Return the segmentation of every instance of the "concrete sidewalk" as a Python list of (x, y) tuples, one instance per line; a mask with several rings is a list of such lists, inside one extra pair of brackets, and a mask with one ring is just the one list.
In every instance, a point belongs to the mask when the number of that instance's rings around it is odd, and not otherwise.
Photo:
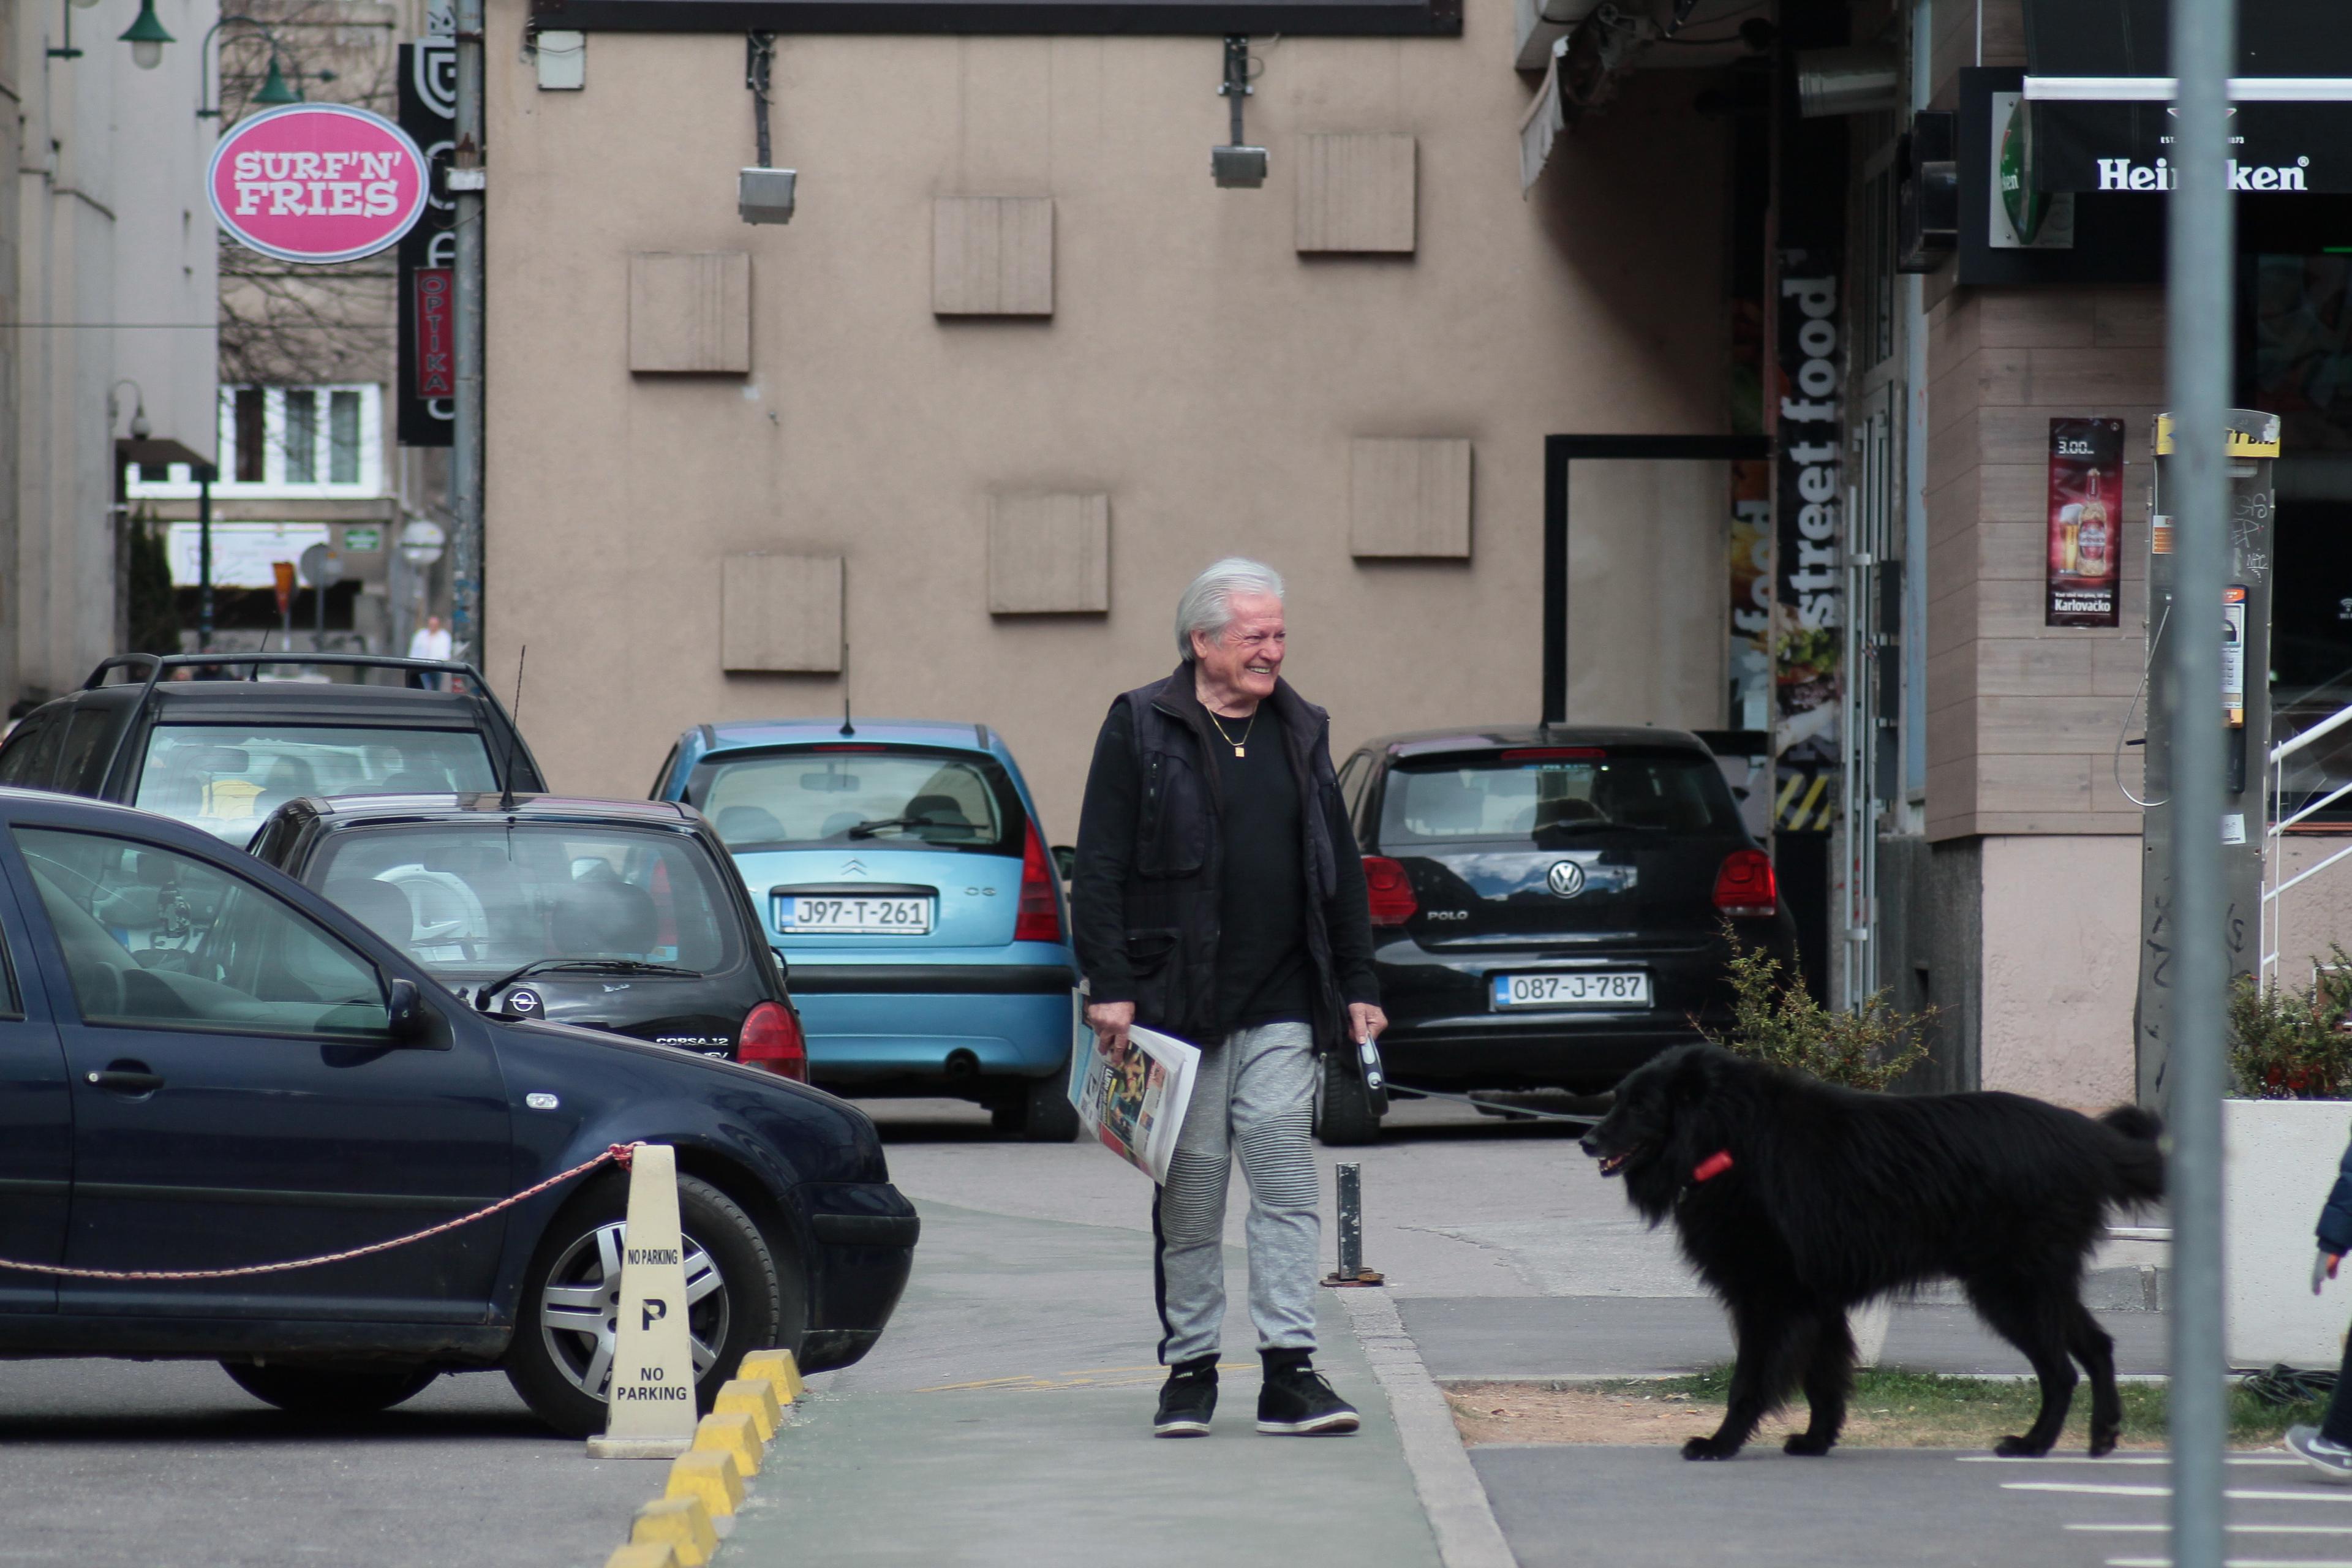
[[(1228, 1317), (1226, 1364), (1215, 1434), (1206, 1440), (1155, 1441), (1148, 1429), (1158, 1383), (1150, 1237), (1126, 1229), (983, 1214), (925, 1201), (916, 1276), (883, 1343), (864, 1365), (812, 1380), (812, 1394), (775, 1445), (724, 1554), (730, 1564), (1052, 1564), (1347, 1562), (1372, 1568), (1437, 1568), (1438, 1555), (1386, 1398), (1333, 1293), (1323, 1298), (1318, 1364), (1364, 1414), (1364, 1430), (1349, 1437), (1276, 1438), (1254, 1431), (1258, 1371), (1244, 1312)], [(1244, 1294), (1237, 1267), (1228, 1294), (1237, 1305)]]

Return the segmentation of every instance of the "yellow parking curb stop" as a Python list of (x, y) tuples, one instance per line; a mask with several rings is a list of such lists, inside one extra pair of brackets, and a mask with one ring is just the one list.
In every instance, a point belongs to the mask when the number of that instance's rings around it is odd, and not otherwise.
[(806, 1392), (792, 1352), (782, 1350), (764, 1350), (749, 1352), (741, 1359), (737, 1376), (742, 1379), (764, 1378), (773, 1383), (780, 1404), (793, 1404)]
[(741, 1475), (746, 1479), (760, 1473), (762, 1446), (755, 1419), (749, 1412), (714, 1413), (702, 1418), (697, 1426), (693, 1450), (722, 1452), (732, 1456)]
[(713, 1518), (733, 1515), (744, 1497), (743, 1476), (732, 1451), (698, 1448), (677, 1458), (672, 1464), (665, 1493), (666, 1498), (699, 1497)]
[(606, 1561), (605, 1568), (685, 1568), (673, 1548), (668, 1542), (635, 1542), (618, 1547)]
[(638, 1510), (633, 1526), (632, 1545), (661, 1545), (672, 1550), (678, 1568), (702, 1568), (718, 1550), (719, 1539), (709, 1511), (699, 1497), (667, 1498), (646, 1505)]
[(762, 1443), (772, 1438), (781, 1424), (782, 1411), (773, 1381), (740, 1377), (722, 1385), (715, 1398), (713, 1408), (715, 1414), (745, 1413), (753, 1418)]

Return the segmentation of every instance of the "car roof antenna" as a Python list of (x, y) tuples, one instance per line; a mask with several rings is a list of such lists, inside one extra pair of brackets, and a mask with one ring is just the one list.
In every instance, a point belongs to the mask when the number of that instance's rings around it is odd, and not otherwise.
[(845, 641), (843, 651), (843, 721), (838, 733), (845, 737), (856, 735), (851, 715), (851, 702), (847, 669), (847, 647)]
[(520, 742), (520, 718), (524, 665), (527, 655), (527, 644), (519, 650), (517, 674), (513, 700), (509, 716), (509, 731), (502, 773), (502, 790), (499, 810), (509, 813), (517, 809), (513, 784), (516, 752)]

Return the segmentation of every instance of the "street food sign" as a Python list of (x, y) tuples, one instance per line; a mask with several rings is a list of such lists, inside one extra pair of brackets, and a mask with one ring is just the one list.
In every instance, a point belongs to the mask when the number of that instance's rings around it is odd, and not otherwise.
[(284, 261), (324, 265), (362, 258), (396, 245), (423, 215), (429, 194), (429, 168), (415, 141), (390, 121), (350, 105), (292, 104), (242, 120), (222, 137), (211, 161), (207, 183), (211, 205), (223, 230), (248, 248)]

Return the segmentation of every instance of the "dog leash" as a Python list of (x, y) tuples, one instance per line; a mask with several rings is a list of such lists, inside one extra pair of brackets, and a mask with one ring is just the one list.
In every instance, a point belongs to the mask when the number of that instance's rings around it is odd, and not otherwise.
[(1464, 1094), (1429, 1089), (1405, 1085), (1391, 1079), (1387, 1087), (1391, 1095), (1410, 1098), (1441, 1100), (1471, 1106), (1484, 1112), (1499, 1116), (1566, 1121), (1588, 1128), (1599, 1125), (1601, 1117), (1542, 1110), (1502, 1104)]

